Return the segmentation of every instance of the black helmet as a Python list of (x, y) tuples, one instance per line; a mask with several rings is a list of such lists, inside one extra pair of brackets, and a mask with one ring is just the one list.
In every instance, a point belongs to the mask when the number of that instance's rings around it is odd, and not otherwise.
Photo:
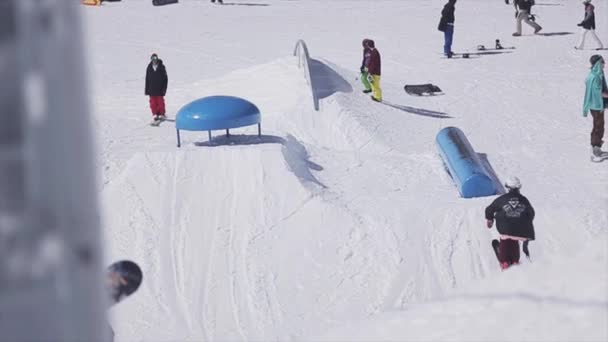
[(602, 60), (603, 60), (603, 57), (600, 55), (599, 55), (595, 54), (597, 55), (592, 55), (590, 58), (590, 62), (593, 67), (595, 65), (597, 61)]

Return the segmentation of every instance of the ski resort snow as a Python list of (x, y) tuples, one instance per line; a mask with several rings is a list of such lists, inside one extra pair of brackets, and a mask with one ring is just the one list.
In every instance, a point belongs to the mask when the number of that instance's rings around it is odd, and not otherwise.
[[(576, 50), (584, 8), (579, 0), (537, 0), (533, 10), (543, 30), (537, 35), (525, 24), (522, 37), (515, 37), (514, 7), (501, 0), (461, 0), (456, 3), (453, 52), (471, 52), (471, 58), (443, 58), (443, 34), (436, 30), (444, 0), (411, 1), (401, 0), (225, 0), (223, 6), (200, 0), (183, 0), (167, 6), (152, 6), (148, 0), (126, 0), (81, 7), (91, 94), (106, 265), (123, 258), (138, 262), (144, 273), (140, 290), (110, 310), (115, 341), (608, 341), (608, 162), (590, 163), (591, 117), (582, 117), (582, 105), (591, 54), (608, 55), (605, 50), (595, 51), (589, 38), (586, 50)], [(516, 175), (523, 184), (521, 191), (534, 205), (536, 239), (530, 243), (530, 257), (502, 272), (490, 244), (499, 234), (486, 226), (484, 210), (496, 196), (462, 199), (438, 152), (435, 135), (447, 126), (458, 127), (490, 165), (499, 182)], [(162, 58), (168, 74), (166, 113), (171, 120), (186, 103), (208, 96), (225, 95), (248, 99), (261, 110), (262, 136), (255, 126), (232, 129), (228, 138), (219, 130), (209, 142), (206, 132), (183, 132), (177, 149), (175, 123), (168, 120), (154, 128), (144, 89), (145, 73), (152, 52)], [(363, 38), (373, 39), (382, 59), (383, 103), (374, 102), (362, 90), (359, 71)], [(598, 36), (608, 44), (608, 0), (594, 0)], [(434, 83), (442, 88), (443, 95), (416, 97), (404, 93), (404, 84)], [(476, 55), (478, 45), (492, 47), (498, 38), (507, 49)], [(311, 60), (294, 51), (299, 39), (306, 43)]]

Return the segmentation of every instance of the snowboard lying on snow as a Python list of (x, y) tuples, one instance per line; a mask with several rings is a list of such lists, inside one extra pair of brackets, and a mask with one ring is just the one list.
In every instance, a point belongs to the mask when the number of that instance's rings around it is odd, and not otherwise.
[(442, 90), (436, 85), (429, 83), (426, 84), (422, 84), (406, 85), (405, 84), (404, 89), (408, 94), (418, 96), (429, 96), (443, 94)]

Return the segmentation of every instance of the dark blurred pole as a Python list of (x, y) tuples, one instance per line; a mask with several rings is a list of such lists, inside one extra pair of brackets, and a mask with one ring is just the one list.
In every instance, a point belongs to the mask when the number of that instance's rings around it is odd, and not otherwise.
[(86, 84), (78, 0), (0, 0), (0, 237), (0, 341), (101, 341), (107, 338), (108, 329), (105, 317), (105, 302), (101, 269), (100, 229)]

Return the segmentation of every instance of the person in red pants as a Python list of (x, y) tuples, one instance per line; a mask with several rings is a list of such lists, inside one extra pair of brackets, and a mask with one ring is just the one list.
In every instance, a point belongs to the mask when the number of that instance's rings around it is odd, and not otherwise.
[(162, 60), (158, 58), (158, 54), (154, 53), (151, 56), (151, 60), (147, 67), (145, 83), (145, 95), (149, 96), (150, 108), (155, 121), (162, 120), (165, 118), (165, 104), (164, 97), (166, 93), (168, 82), (167, 72)]
[(527, 240), (535, 240), (535, 233), (533, 223), (535, 212), (533, 207), (527, 198), (520, 193), (521, 183), (517, 177), (509, 177), (504, 184), (508, 192), (495, 199), (485, 210), (485, 217), (487, 221), (487, 227), (492, 228), (495, 219), (498, 232), (500, 235), (500, 240), (498, 257), (502, 271), (503, 270), (514, 264), (519, 264), (520, 255), (519, 246), (519, 241), (524, 241), (524, 252), (527, 252)]

